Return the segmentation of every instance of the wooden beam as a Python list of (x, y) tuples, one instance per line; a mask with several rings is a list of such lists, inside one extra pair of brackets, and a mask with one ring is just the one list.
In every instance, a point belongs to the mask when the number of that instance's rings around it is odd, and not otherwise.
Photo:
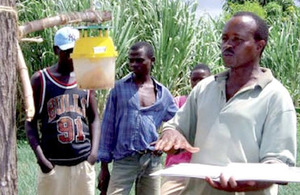
[(63, 14), (56, 16), (46, 18), (29, 22), (23, 25), (19, 26), (19, 39), (23, 38), (24, 37), (28, 34), (33, 32), (42, 30), (59, 25), (64, 25), (72, 23), (87, 22), (98, 23), (102, 23), (106, 21), (110, 21), (112, 19), (111, 14), (111, 12), (105, 11), (101, 12), (94, 10), (85, 10), (87, 11), (79, 12), (75, 12), (71, 13)]

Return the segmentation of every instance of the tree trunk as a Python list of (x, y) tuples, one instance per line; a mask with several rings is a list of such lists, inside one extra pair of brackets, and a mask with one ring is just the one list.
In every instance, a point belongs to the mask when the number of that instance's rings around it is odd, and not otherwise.
[(16, 125), (16, 84), (17, 76), (16, 78), (17, 56), (17, 14), (14, 8), (15, 6), (15, 0), (0, 0), (0, 71), (0, 103), (1, 107), (0, 112), (0, 195), (17, 195), (17, 181), (16, 146)]

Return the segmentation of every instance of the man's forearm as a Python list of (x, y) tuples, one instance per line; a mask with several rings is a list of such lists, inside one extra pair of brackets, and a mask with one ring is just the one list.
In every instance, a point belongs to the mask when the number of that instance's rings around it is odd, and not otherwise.
[(99, 149), (100, 133), (100, 122), (95, 121), (91, 124), (91, 128), (90, 126), (91, 130), (92, 136), (91, 144), (92, 143), (91, 145), (92, 147), (91, 149), (91, 153), (92, 155), (96, 155), (97, 158), (98, 149)]
[(101, 161), (101, 169), (107, 169), (108, 171), (108, 165), (109, 163)]
[(39, 137), (36, 125), (34, 125), (34, 124), (30, 122), (26, 122), (25, 127), (26, 131), (26, 135), (30, 145), (32, 149), (33, 150), (35, 151), (38, 145), (39, 146), (40, 144)]

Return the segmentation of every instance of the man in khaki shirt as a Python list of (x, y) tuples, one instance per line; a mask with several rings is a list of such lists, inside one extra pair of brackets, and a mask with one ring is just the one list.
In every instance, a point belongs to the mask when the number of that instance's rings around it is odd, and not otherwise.
[[(226, 165), (232, 162), (247, 163), (283, 163), (294, 167), (296, 159), (296, 134), (297, 130), (295, 110), (290, 95), (280, 82), (273, 77), (269, 69), (261, 68), (259, 64), (262, 53), (267, 43), (268, 37), (268, 27), (262, 19), (250, 12), (238, 12), (226, 24), (223, 31), (221, 49), (224, 62), (227, 69), (225, 72), (204, 79), (194, 88), (188, 98), (186, 103), (177, 113), (174, 118), (169, 121), (164, 125), (163, 132), (156, 145), (156, 149), (171, 153), (179, 149), (184, 149), (193, 153), (191, 162), (213, 165)], [(243, 194), (247, 195), (270, 194), (274, 195), (278, 193), (277, 186), (269, 182), (246, 181), (240, 182), (231, 177), (227, 180), (221, 173), (219, 183), (208, 177), (204, 180), (191, 178), (188, 185), (182, 194), (196, 195), (231, 194)]]

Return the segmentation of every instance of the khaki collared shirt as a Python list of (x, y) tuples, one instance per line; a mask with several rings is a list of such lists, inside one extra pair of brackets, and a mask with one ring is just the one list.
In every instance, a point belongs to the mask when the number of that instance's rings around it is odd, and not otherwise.
[[(285, 163), (289, 165), (295, 165), (296, 159), (296, 134), (297, 130), (296, 121), (296, 114), (291, 97), (288, 92), (279, 81), (275, 79), (269, 69), (262, 68), (263, 74), (254, 85), (243, 88), (239, 91), (230, 99), (226, 102), (226, 80), (228, 76), (228, 71), (207, 78), (201, 81), (192, 91), (185, 104), (177, 113), (174, 118), (164, 124), (164, 129), (169, 128), (173, 128), (183, 133), (189, 142), (193, 145), (201, 149), (198, 153), (193, 154), (191, 163), (198, 163), (214, 165), (226, 165), (232, 162), (239, 162), (252, 163), (273, 161), (277, 161)], [(216, 190), (211, 188), (207, 183), (199, 179), (192, 179), (185, 194), (201, 194), (205, 195), (214, 194), (234, 194)], [(263, 192), (239, 193), (235, 193), (238, 194), (277, 194), (277, 190), (268, 189)]]

